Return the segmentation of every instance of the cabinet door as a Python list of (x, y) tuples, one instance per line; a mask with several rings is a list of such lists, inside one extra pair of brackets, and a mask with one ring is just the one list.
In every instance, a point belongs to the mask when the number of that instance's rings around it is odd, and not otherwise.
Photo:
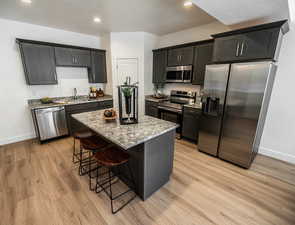
[(181, 52), (180, 57), (180, 65), (192, 65), (193, 63), (194, 50), (193, 47), (185, 47), (180, 49)]
[(181, 65), (181, 53), (182, 55), (181, 49), (178, 48), (174, 49), (168, 50), (168, 66), (176, 66)]
[(72, 54), (72, 52), (70, 48), (55, 47), (54, 50), (55, 48), (56, 65), (59, 66), (74, 66), (75, 64), (75, 60)]
[(158, 107), (157, 109), (158, 103), (155, 102), (145, 101), (145, 115), (146, 115), (158, 118)]
[(91, 51), (91, 68), (88, 72), (89, 76), (89, 83), (107, 83), (107, 78), (106, 59), (106, 55), (104, 51)]
[(20, 43), (20, 47), (22, 58), (25, 73), (27, 84), (32, 85), (42, 85), (57, 84), (56, 68), (55, 63), (54, 52), (54, 48), (50, 46), (34, 44), (26, 43)]
[(206, 66), (208, 64), (212, 62), (213, 44), (214, 43), (207, 43), (209, 44), (205, 44), (197, 46), (194, 49), (194, 61), (193, 65), (194, 67), (193, 75), (192, 84), (199, 85), (203, 85), (204, 81)]
[(84, 67), (90, 67), (91, 60), (90, 51), (90, 50), (77, 49), (71, 49), (71, 52), (74, 59), (74, 64), (75, 66)]
[(202, 112), (195, 109), (193, 109), (185, 108), (184, 111), (183, 115), (182, 134), (183, 137), (189, 139), (193, 141), (198, 142), (199, 125), (199, 121), (201, 113)]
[(154, 51), (153, 56), (153, 83), (165, 83), (166, 79), (166, 75), (167, 57), (167, 51), (165, 50), (162, 50), (158, 51)]
[(280, 29), (278, 28), (274, 28), (272, 29), (250, 32), (243, 35), (244, 37), (242, 42), (241, 43), (240, 52), (239, 56), (240, 60), (261, 59), (265, 59), (269, 58), (270, 59), (274, 58), (276, 47), (278, 37)]
[(240, 43), (242, 42), (243, 38), (241, 35), (237, 35), (233, 36), (219, 38), (216, 38), (214, 43), (213, 58), (212, 62), (224, 62), (240, 60), (238, 59), (241, 45)]
[(77, 49), (67, 48), (59, 47), (55, 47), (55, 53), (56, 61), (56, 65), (61, 66), (83, 67), (89, 67), (90, 65), (90, 52), (89, 50)]

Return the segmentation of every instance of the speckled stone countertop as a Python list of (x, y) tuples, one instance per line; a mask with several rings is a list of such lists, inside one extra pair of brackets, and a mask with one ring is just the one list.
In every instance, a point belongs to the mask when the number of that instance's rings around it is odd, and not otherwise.
[(152, 117), (146, 116), (139, 117), (139, 121), (138, 124), (126, 125), (120, 125), (119, 119), (112, 122), (106, 122), (103, 118), (103, 114), (104, 110), (100, 110), (96, 111), (88, 112), (78, 114), (74, 114), (71, 116), (95, 132), (121, 147), (126, 150), (137, 145), (145, 142), (167, 132), (177, 128), (178, 126), (177, 124)]
[(110, 95), (105, 95), (104, 97), (100, 97), (96, 99), (89, 99), (88, 96), (77, 96), (77, 100), (72, 97), (61, 97), (51, 98), (54, 100), (62, 101), (65, 103), (55, 103), (45, 104), (41, 103), (40, 99), (36, 99), (28, 100), (28, 105), (30, 109), (48, 108), (53, 107), (69, 105), (80, 104), (94, 102), (98, 102), (102, 101), (113, 100), (112, 96)]
[(161, 98), (161, 99), (153, 97), (153, 95), (146, 95), (145, 98), (145, 100), (156, 102), (162, 102), (168, 100), (169, 100), (169, 96), (164, 97), (166, 98)]

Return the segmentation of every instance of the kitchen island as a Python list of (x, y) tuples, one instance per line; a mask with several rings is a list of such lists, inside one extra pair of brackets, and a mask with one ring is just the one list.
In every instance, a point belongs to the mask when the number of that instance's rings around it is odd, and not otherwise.
[(90, 129), (98, 135), (122, 149), (128, 151), (131, 157), (130, 161), (130, 165), (133, 172), (136, 184), (136, 191), (143, 201), (146, 199), (168, 182), (173, 169), (174, 149), (174, 143), (175, 131), (178, 126), (177, 124), (155, 118), (148, 116), (140, 116), (138, 124), (126, 125), (121, 125), (118, 119), (112, 122), (106, 122), (103, 118), (103, 114), (104, 110), (94, 111), (71, 115), (72, 117), (82, 124)]

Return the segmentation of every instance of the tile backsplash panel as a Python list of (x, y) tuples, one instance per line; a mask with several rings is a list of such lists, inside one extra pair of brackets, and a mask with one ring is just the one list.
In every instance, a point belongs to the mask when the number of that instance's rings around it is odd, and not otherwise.
[(170, 95), (170, 91), (173, 90), (190, 91), (198, 92), (197, 93), (197, 95), (200, 95), (201, 87), (200, 85), (184, 84), (172, 83), (168, 83), (170, 84), (165, 84), (162, 90), (163, 90), (164, 94), (169, 95)]
[(74, 88), (77, 88), (78, 95), (88, 95), (90, 86), (94, 86), (98, 88), (102, 88), (104, 91), (104, 84), (89, 84), (88, 79), (88, 73), (87, 68), (62, 67), (56, 67), (56, 69), (58, 80), (58, 85), (34, 85), (30, 86), (31, 98), (36, 99), (34, 98), (51, 97), (59, 97), (72, 96), (74, 93)]

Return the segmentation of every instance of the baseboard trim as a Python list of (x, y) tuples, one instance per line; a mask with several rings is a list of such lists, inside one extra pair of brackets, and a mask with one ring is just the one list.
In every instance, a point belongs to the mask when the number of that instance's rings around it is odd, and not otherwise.
[(18, 142), (26, 140), (35, 138), (36, 137), (35, 133), (31, 133), (23, 135), (22, 135), (6, 138), (0, 140), (0, 146), (3, 145), (5, 145)]
[(279, 152), (278, 151), (274, 151), (274, 150), (263, 147), (260, 147), (259, 149), (259, 153), (263, 155), (264, 155), (277, 159), (290, 163), (295, 164), (295, 156), (293, 155), (288, 154)]

